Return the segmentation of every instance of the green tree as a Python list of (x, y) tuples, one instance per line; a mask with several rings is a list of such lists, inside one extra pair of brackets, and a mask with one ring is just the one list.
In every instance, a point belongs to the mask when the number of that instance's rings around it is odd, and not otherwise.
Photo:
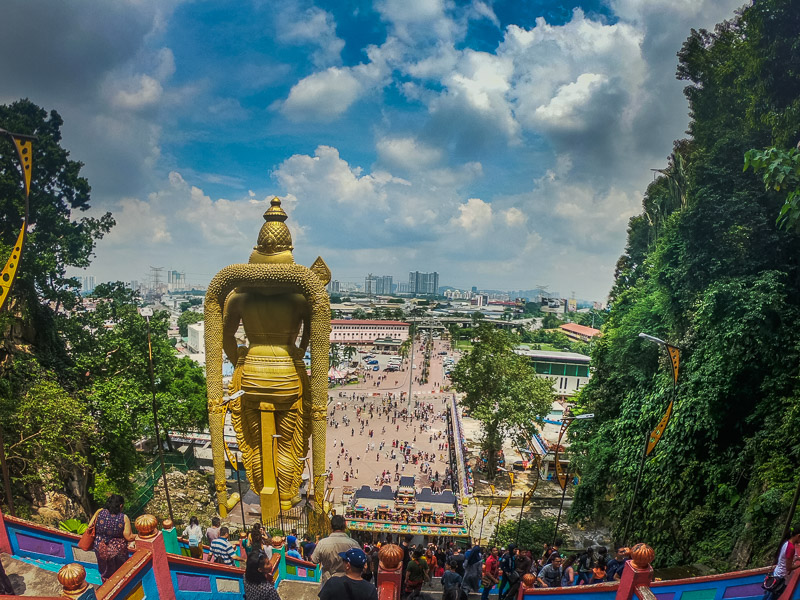
[[(0, 128), (15, 132), (38, 136), (33, 145), (31, 190), (28, 234), (12, 296), (24, 301), (32, 319), (36, 311), (42, 310), (35, 304), (53, 302), (57, 311), (62, 304), (71, 309), (76, 300), (77, 279), (66, 276), (67, 267), (86, 268), (96, 244), (115, 224), (109, 212), (98, 218), (79, 215), (90, 208), (90, 185), (80, 174), (82, 163), (69, 159), (69, 152), (60, 146), (62, 119), (56, 111), (47, 112), (26, 99), (0, 106)], [(16, 154), (9, 142), (4, 142), (0, 158), (0, 212), (3, 216), (0, 231), (4, 252), (3, 263), (16, 239), (24, 214), (24, 196)]]
[[(673, 415), (662, 440), (646, 462), (629, 532), (629, 541), (645, 540), (659, 549), (656, 561), (659, 565), (702, 562), (719, 570), (771, 563), (774, 550), (800, 476), (800, 455), (793, 432), (800, 426), (800, 391), (796, 374), (800, 356), (800, 335), (792, 325), (800, 316), (800, 237), (794, 227), (779, 228), (775, 221), (787, 199), (786, 175), (778, 191), (742, 169), (741, 157), (752, 148), (789, 148), (800, 138), (800, 79), (792, 66), (800, 63), (797, 35), (800, 25), (800, 7), (796, 1), (767, 0), (751, 5), (713, 31), (693, 31), (679, 53), (678, 76), (685, 81), (691, 116), (688, 139), (676, 142), (684, 178), (680, 203), (669, 174), (663, 173), (647, 188), (642, 214), (630, 219), (626, 249), (618, 264), (603, 336), (593, 344), (591, 380), (579, 396), (580, 407), (596, 414), (590, 426), (569, 432), (581, 478), (569, 519), (609, 519), (619, 536), (625, 525), (644, 437), (657, 425), (672, 395), (671, 373), (662, 349), (637, 337), (643, 331), (681, 347), (681, 369)], [(774, 176), (783, 168), (779, 155), (761, 157)]]
[(359, 320), (366, 320), (367, 318), (367, 313), (361, 308), (357, 308), (353, 311), (352, 315), (352, 319)]
[[(545, 545), (552, 544), (555, 530), (556, 519), (551, 517), (542, 517), (538, 519), (524, 518), (520, 521), (513, 519), (504, 521), (499, 524), (495, 533), (495, 544), (500, 547), (506, 547), (510, 544), (518, 542), (518, 547), (532, 550), (535, 557)], [(559, 536), (566, 537), (570, 530), (562, 523), (559, 529)], [(517, 530), (519, 534), (517, 541)]]
[(528, 359), (514, 352), (515, 338), (511, 335), (484, 323), (476, 332), (477, 341), (470, 352), (460, 360), (452, 372), (451, 377), (457, 391), (466, 394), (459, 403), (468, 410), (471, 416), (482, 423), (482, 450), (486, 453), (488, 476), (494, 478), (496, 471), (496, 452), (502, 448), (502, 441), (508, 437), (517, 441), (530, 438), (535, 431), (535, 423), (543, 424), (543, 419), (550, 411), (553, 399), (552, 381), (538, 377)]
[(179, 333), (182, 337), (186, 337), (188, 334), (188, 326), (190, 325), (204, 320), (204, 314), (193, 311), (187, 310), (180, 315), (177, 322), (178, 323)]
[(546, 313), (543, 318), (542, 323), (542, 329), (557, 329), (562, 323), (560, 319), (553, 313)]
[(342, 354), (345, 360), (350, 361), (356, 356), (358, 352), (356, 348), (353, 346), (348, 345), (343, 349)]

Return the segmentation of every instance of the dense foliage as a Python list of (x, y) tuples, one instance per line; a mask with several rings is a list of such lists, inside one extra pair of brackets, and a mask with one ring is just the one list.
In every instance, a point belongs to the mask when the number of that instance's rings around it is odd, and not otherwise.
[[(494, 544), (500, 547), (506, 547), (511, 543), (517, 543), (518, 547), (525, 549), (530, 549), (536, 558), (545, 548), (553, 543), (556, 523), (556, 519), (551, 517), (543, 517), (536, 519), (523, 518), (520, 522), (517, 518), (506, 520), (499, 524), (495, 533)], [(559, 528), (559, 537), (565, 537), (568, 533), (568, 528), (562, 523)]]
[[(100, 284), (85, 302), (80, 298), (77, 279), (67, 277), (67, 267), (88, 267), (96, 241), (115, 224), (110, 214), (97, 218), (75, 217), (89, 208), (90, 186), (80, 174), (81, 164), (69, 159), (69, 153), (60, 146), (61, 117), (54, 111), (48, 113), (26, 100), (0, 107), (0, 128), (38, 136), (34, 144), (29, 233), (16, 280), (0, 320), (3, 331), (0, 367), (0, 415), (15, 505), (24, 515), (33, 503), (44, 501), (46, 491), (66, 492), (88, 512), (111, 491), (129, 492), (130, 478), (142, 460), (133, 443), (153, 436), (152, 392), (148, 367), (147, 325), (138, 312), (138, 298), (122, 284)], [(179, 360), (167, 338), (168, 314), (158, 310), (151, 319), (156, 394), (162, 427), (181, 431), (203, 426), (207, 423), (205, 377), (201, 368), (187, 359)], [(0, 149), (0, 208), (4, 217), (0, 229), (0, 257), (5, 263), (24, 213), (24, 197), (13, 145), (4, 141)]]
[(785, 196), (742, 168), (744, 152), (752, 148), (793, 147), (800, 135), (800, 1), (765, 0), (747, 8), (713, 32), (693, 31), (679, 53), (678, 77), (689, 82), (685, 91), (691, 108), (690, 138), (677, 142), (667, 167), (645, 192), (643, 214), (630, 220), (626, 251), (619, 260), (604, 335), (592, 352), (593, 377), (580, 396), (581, 407), (597, 416), (587, 427), (575, 432), (573, 447), (583, 475), (570, 518), (609, 520), (618, 536), (623, 530), (645, 434), (656, 425), (671, 398), (671, 374), (662, 349), (636, 336), (643, 331), (682, 347), (682, 363), (674, 414), (663, 439), (646, 464), (627, 542), (646, 541), (655, 548), (657, 565), (703, 562), (720, 569), (770, 563), (800, 475), (800, 393), (798, 375), (800, 363), (800, 238), (794, 230), (780, 230), (776, 224)]
[(470, 416), (480, 421), (482, 428), (482, 449), (487, 457), (487, 474), (492, 480), (496, 474), (496, 454), (502, 447), (503, 438), (513, 437), (521, 441), (529, 439), (551, 409), (553, 398), (552, 381), (536, 376), (528, 358), (514, 353), (517, 338), (486, 323), (475, 330), (475, 342), (472, 349), (457, 364), (450, 375), (457, 391), (465, 394), (459, 404), (469, 411)]

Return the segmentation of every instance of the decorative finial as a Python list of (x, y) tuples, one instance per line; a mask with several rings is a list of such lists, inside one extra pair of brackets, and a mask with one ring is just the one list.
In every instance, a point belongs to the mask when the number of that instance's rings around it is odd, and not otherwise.
[(281, 205), (281, 201), (278, 197), (274, 197), (270, 202), (270, 207), (264, 214), (263, 216), (266, 222), (275, 221), (284, 222), (287, 220), (288, 216), (282, 208)]
[(379, 562), (382, 567), (387, 570), (394, 570), (400, 567), (403, 557), (403, 551), (401, 547), (395, 544), (384, 544), (379, 551)]
[(157, 533), (158, 521), (155, 516), (148, 514), (143, 514), (136, 518), (135, 524), (139, 537), (146, 538), (154, 537)]
[(641, 570), (649, 568), (654, 559), (654, 551), (651, 547), (644, 543), (638, 543), (631, 548), (630, 553), (634, 567)]
[(281, 200), (275, 196), (270, 202), (270, 208), (263, 214), (265, 222), (260, 229), (257, 243), (250, 258), (250, 263), (270, 262), (275, 255), (287, 252), (291, 253), (293, 246), (291, 234), (285, 222), (288, 217), (281, 206)]
[(81, 565), (77, 563), (70, 563), (65, 565), (59, 570), (57, 575), (59, 583), (61, 584), (63, 589), (61, 597), (66, 598), (77, 598), (88, 588), (88, 584), (85, 580), (86, 574), (85, 568)]

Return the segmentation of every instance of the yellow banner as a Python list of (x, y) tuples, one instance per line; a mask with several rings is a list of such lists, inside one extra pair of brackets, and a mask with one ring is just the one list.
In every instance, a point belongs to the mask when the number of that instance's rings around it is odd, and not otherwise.
[(674, 383), (677, 383), (679, 370), (680, 357), (680, 353), (679, 349), (673, 346), (666, 345), (671, 361), (673, 372), (674, 379)]
[(649, 441), (647, 447), (646, 454), (648, 457), (663, 435), (671, 416), (673, 408), (673, 401), (671, 401), (664, 415), (655, 429), (651, 432)]
[(12, 136), (12, 138), (17, 150), (23, 173), (25, 187), (26, 197), (30, 194), (30, 188), (32, 169), (32, 142), (28, 139), (22, 139)]

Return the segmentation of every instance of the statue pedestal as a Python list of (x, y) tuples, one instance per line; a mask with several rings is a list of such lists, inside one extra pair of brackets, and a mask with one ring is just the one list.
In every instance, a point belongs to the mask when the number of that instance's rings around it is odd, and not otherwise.
[(266, 485), (260, 492), (260, 500), (262, 516), (262, 520), (271, 520), (279, 517), (280, 513), (280, 507), (279, 496), (276, 486), (267, 487)]

